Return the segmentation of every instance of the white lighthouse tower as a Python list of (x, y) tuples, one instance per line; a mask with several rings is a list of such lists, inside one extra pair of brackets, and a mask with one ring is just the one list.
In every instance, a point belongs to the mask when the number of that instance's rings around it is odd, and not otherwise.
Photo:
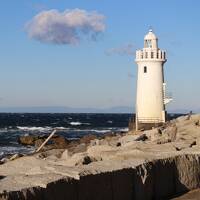
[(153, 126), (156, 124), (164, 123), (166, 120), (166, 114), (165, 105), (171, 101), (171, 97), (167, 97), (165, 89), (166, 84), (164, 81), (164, 72), (163, 67), (166, 60), (166, 51), (158, 49), (158, 39), (151, 29), (144, 38), (144, 49), (136, 51), (136, 57), (135, 61), (138, 66), (137, 82), (136, 111), (136, 130), (141, 127), (147, 126)]

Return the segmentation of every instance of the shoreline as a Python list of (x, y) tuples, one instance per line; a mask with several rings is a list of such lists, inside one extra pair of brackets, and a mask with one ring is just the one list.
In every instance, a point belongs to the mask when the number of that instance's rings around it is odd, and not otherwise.
[[(122, 135), (108, 136), (103, 139), (94, 139), (89, 141), (87, 146), (80, 144), (78, 151), (70, 151), (66, 149), (55, 149), (28, 156), (22, 157), (4, 164), (0, 166), (0, 195), (1, 199), (19, 199), (23, 197), (25, 199), (62, 199), (60, 195), (67, 197), (72, 200), (83, 199), (90, 199), (94, 200), (103, 199), (153, 199), (166, 198), (195, 189), (200, 187), (200, 172), (199, 168), (200, 164), (200, 134), (199, 136), (200, 127), (197, 122), (200, 120), (200, 115), (192, 115), (190, 120), (187, 116), (180, 117), (171, 121), (168, 125), (150, 130), (141, 132), (138, 135), (134, 132)], [(75, 191), (78, 191), (79, 197)]]

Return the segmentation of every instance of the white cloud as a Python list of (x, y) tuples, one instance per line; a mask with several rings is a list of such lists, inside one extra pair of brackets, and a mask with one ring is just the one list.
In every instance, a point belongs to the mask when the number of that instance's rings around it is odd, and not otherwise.
[(26, 30), (30, 38), (32, 38), (41, 42), (47, 43), (58, 44), (77, 44), (80, 42), (81, 38), (86, 36), (90, 39), (95, 40), (97, 35), (105, 31), (105, 16), (97, 13), (98, 12), (89, 12), (84, 10), (76, 9), (71, 10), (65, 10), (64, 12), (60, 12), (57, 10), (53, 10), (45, 11), (41, 12), (34, 17), (26, 26)]
[(131, 55), (131, 56), (135, 54), (135, 48), (133, 44), (127, 44), (120, 47), (114, 48), (113, 48), (106, 50), (105, 54), (106, 53), (108, 55), (115, 55), (113, 54), (122, 55)]

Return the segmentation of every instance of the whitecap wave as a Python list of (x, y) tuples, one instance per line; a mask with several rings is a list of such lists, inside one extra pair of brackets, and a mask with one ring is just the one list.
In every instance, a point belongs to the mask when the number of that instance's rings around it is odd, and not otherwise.
[(10, 146), (2, 146), (4, 147), (0, 147), (0, 158), (2, 158), (6, 156), (7, 155), (12, 154), (21, 153), (25, 154), (34, 152), (35, 148), (33, 147), (31, 147), (27, 148), (22, 146), (18, 147)]
[(93, 130), (90, 130), (96, 133), (107, 133), (112, 131), (108, 129), (102, 130), (91, 129)]
[(52, 129), (57, 129), (58, 131), (61, 130), (67, 130), (70, 128), (62, 127), (24, 127), (18, 126), (17, 128), (22, 131), (28, 131), (35, 132), (33, 131), (44, 132), (48, 132), (54, 130)]
[(86, 125), (90, 125), (90, 123), (86, 123), (78, 122), (70, 122), (69, 124), (73, 126), (77, 126)]
[(72, 138), (69, 138), (67, 139), (72, 141), (75, 140), (79, 140), (81, 138), (77, 137), (70, 137)]
[(29, 127), (17, 126), (18, 129), (24, 131), (38, 131), (43, 132), (50, 131), (53, 129), (50, 127)]
[(72, 131), (79, 132), (86, 132), (91, 133), (89, 132), (96, 133), (108, 133), (113, 131), (109, 129), (76, 129)]
[(0, 133), (7, 132), (8, 130), (8, 128), (1, 128), (0, 131)]
[(56, 127), (53, 129), (62, 130), (69, 130), (69, 128), (63, 127)]
[(129, 128), (122, 128), (118, 130), (121, 132), (128, 132), (129, 130)]
[(79, 126), (83, 124), (80, 122), (70, 122), (69, 124), (73, 126)]

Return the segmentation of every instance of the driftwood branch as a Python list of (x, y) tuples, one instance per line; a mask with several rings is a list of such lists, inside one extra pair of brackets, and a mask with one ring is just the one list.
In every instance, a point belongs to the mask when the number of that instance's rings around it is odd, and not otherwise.
[(35, 151), (36, 153), (40, 151), (45, 145), (53, 136), (57, 131), (58, 130), (53, 130), (53, 131), (49, 136), (42, 144), (39, 148)]

